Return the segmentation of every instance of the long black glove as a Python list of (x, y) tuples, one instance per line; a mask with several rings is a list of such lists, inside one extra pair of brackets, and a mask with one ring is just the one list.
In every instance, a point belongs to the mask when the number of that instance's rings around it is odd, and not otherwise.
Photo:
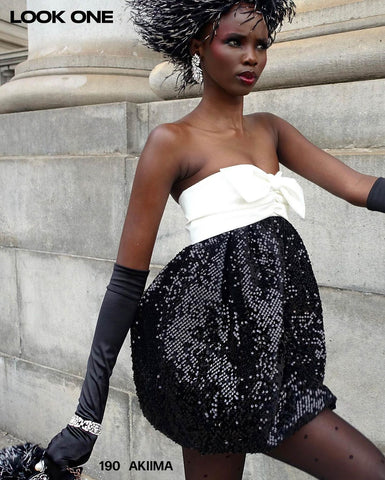
[(99, 433), (107, 399), (109, 387), (109, 380), (118, 355), (129, 329), (133, 323), (138, 303), (143, 292), (149, 271), (145, 271), (132, 269), (116, 264), (101, 307), (89, 357), (86, 374), (75, 415), (67, 426), (51, 440), (45, 454), (46, 465), (51, 479), (60, 480), (64, 477), (60, 472), (65, 472), (66, 467), (73, 467), (85, 463), (89, 458)]
[(367, 208), (370, 210), (377, 211), (385, 213), (385, 178), (379, 177), (375, 182), (372, 187), (369, 193), (367, 200)]

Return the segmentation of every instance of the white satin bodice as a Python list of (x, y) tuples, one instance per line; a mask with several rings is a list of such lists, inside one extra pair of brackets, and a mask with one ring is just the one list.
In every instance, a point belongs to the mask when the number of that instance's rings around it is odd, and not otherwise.
[(289, 206), (304, 219), (305, 213), (305, 203), (302, 189), (295, 179), (282, 176), (281, 170), (274, 175), (270, 174), (251, 164), (241, 164), (219, 169), (221, 170), (205, 178), (183, 191), (178, 200), (187, 220), (186, 228), (189, 232), (191, 244), (198, 242), (221, 233), (259, 221), (270, 216), (281, 216), (287, 219)]

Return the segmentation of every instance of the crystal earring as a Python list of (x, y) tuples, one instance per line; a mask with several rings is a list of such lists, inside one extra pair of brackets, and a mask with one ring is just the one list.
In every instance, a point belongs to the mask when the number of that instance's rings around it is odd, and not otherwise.
[(199, 84), (203, 82), (203, 76), (200, 62), (201, 63), (199, 55), (196, 52), (192, 57), (191, 61), (193, 78), (194, 78), (195, 82)]

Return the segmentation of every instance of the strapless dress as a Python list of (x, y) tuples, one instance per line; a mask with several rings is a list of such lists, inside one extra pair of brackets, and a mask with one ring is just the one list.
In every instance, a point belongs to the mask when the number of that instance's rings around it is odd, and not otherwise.
[(302, 190), (296, 180), (277, 174), (269, 174), (253, 165), (246, 164), (223, 168), (183, 191), (178, 201), (186, 216), (191, 242), (166, 265), (143, 294), (131, 332), (133, 371), (137, 394), (143, 414), (154, 427), (181, 446), (198, 450), (201, 454), (218, 453), (265, 453), (275, 447), (326, 408), (335, 409), (336, 397), (323, 383), (326, 355), (321, 301), (308, 254), (298, 233), (288, 220), (289, 207), (303, 217), (305, 208)]

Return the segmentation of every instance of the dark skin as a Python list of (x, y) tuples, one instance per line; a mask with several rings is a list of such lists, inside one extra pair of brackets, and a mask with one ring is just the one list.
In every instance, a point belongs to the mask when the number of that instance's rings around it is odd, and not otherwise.
[[(182, 191), (223, 167), (241, 164), (253, 164), (269, 173), (277, 173), (280, 163), (335, 195), (357, 206), (366, 206), (367, 197), (376, 177), (361, 174), (312, 144), (285, 120), (268, 113), (259, 113), (243, 116), (244, 96), (251, 92), (253, 85), (247, 85), (236, 75), (245, 71), (255, 72), (255, 82), (265, 68), (268, 37), (266, 25), (262, 20), (253, 30), (254, 21), (241, 24), (244, 17), (230, 13), (222, 17), (215, 39), (206, 38), (213, 28), (209, 24), (204, 31), (202, 40), (194, 39), (191, 44), (191, 53), (200, 55), (204, 81), (204, 89), (201, 102), (192, 112), (178, 121), (158, 126), (151, 133), (139, 160), (117, 258), (117, 263), (128, 267), (145, 270), (149, 267), (151, 256), (159, 225), (169, 194), (177, 201)], [(255, 14), (256, 21), (261, 15)]]
[[(244, 17), (234, 14), (234, 8), (222, 17), (215, 37), (211, 40), (212, 25), (207, 25), (201, 38), (191, 41), (191, 55), (198, 54), (201, 60), (204, 82), (203, 99), (192, 112), (178, 121), (158, 126), (151, 133), (139, 160), (118, 253), (117, 263), (131, 268), (148, 270), (159, 225), (169, 194), (177, 201), (182, 191), (222, 168), (240, 164), (252, 164), (271, 174), (278, 172), (280, 163), (335, 195), (355, 205), (364, 207), (370, 190), (377, 177), (361, 174), (312, 144), (285, 120), (268, 113), (243, 114), (244, 96), (249, 93), (265, 67), (268, 38), (267, 28), (260, 14), (254, 13), (254, 21), (241, 24)], [(319, 478), (338, 479), (385, 479), (384, 457), (371, 442), (332, 411), (325, 410), (277, 448), (269, 452), (270, 456), (295, 466)], [(202, 455), (194, 449), (182, 448), (186, 479), (237, 480), (242, 478), (245, 454)], [(317, 458), (327, 459), (327, 477)], [(297, 456), (300, 451), (307, 452), (303, 459)], [(241, 7), (247, 13), (251, 7), (245, 4)], [(303, 443), (310, 436), (314, 441)], [(349, 458), (354, 450), (354, 462)], [(262, 20), (253, 28), (257, 20)]]

